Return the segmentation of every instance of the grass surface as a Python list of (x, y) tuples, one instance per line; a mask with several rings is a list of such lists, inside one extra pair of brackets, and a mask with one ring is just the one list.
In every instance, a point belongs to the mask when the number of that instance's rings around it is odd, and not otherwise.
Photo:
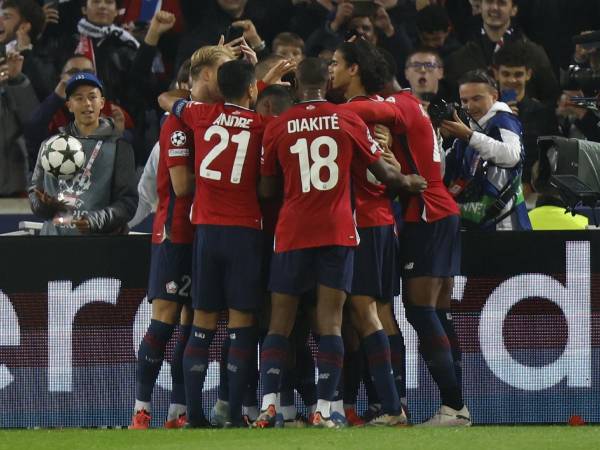
[(455, 429), (383, 428), (328, 430), (305, 429), (271, 430), (160, 430), (139, 431), (119, 430), (80, 430), (76, 429), (54, 430), (12, 430), (0, 431), (0, 449), (34, 450), (39, 449), (125, 449), (129, 450), (180, 449), (186, 450), (199, 449), (215, 450), (224, 449), (256, 449), (260, 450), (283, 449), (342, 449), (346, 450), (417, 449), (465, 450), (470, 449), (505, 449), (509, 450), (532, 449), (600, 449), (600, 426), (573, 427), (561, 426), (482, 426), (468, 429)]

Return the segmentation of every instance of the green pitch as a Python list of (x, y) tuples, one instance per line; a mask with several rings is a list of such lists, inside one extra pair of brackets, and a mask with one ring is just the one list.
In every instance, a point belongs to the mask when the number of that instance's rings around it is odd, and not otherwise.
[(390, 429), (386, 428), (368, 429), (318, 430), (313, 429), (291, 430), (167, 430), (134, 431), (124, 430), (18, 430), (0, 431), (0, 449), (32, 450), (45, 449), (92, 450), (96, 449), (125, 450), (181, 450), (204, 449), (209, 450), (232, 449), (236, 450), (247, 449), (267, 450), (294, 449), (338, 449), (349, 450), (422, 449), (459, 450), (476, 449), (480, 450), (497, 449), (517, 450), (526, 449), (569, 449), (600, 449), (600, 427), (589, 426), (579, 427), (557, 426), (518, 426), (486, 427), (482, 426), (468, 429), (429, 429), (407, 428)]

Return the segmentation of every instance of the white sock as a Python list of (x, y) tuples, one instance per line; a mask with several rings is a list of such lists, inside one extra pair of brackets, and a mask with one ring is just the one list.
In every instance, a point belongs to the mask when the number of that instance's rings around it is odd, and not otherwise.
[(135, 414), (139, 411), (144, 410), (149, 413), (151, 412), (151, 403), (149, 402), (143, 402), (136, 399), (134, 409)]
[(318, 399), (317, 405), (316, 407), (316, 411), (321, 413), (322, 417), (329, 418), (331, 414), (331, 402), (326, 400)]
[(256, 406), (242, 406), (242, 415), (246, 415), (251, 421), (255, 421), (257, 418), (259, 414), (258, 407)]
[(297, 411), (295, 405), (292, 405), (288, 406), (282, 406), (279, 411), (282, 413), (284, 421), (285, 420), (294, 420), (296, 416)]
[(345, 417), (344, 407), (343, 402), (343, 400), (338, 400), (331, 402), (331, 412), (337, 412), (341, 414), (341, 415)]
[(178, 419), (181, 415), (186, 413), (187, 411), (186, 405), (178, 404), (173, 403), (169, 405), (168, 413), (167, 418), (168, 421)]
[(276, 405), (277, 403), (277, 394), (275, 393), (271, 393), (263, 396), (261, 411), (266, 411), (270, 405)]

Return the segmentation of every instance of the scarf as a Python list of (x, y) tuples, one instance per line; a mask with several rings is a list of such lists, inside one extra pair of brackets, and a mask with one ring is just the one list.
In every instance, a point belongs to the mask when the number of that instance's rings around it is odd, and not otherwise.
[(95, 39), (100, 39), (100, 43), (105, 39), (111, 36), (118, 38), (122, 42), (126, 44), (130, 44), (137, 49), (140, 44), (129, 32), (122, 28), (115, 25), (103, 26), (98, 26), (93, 24), (83, 17), (77, 25), (78, 31), (80, 35)]

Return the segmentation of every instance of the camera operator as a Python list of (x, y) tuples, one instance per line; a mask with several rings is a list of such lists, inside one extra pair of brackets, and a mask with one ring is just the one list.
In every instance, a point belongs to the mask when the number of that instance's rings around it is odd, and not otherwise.
[(583, 139), (600, 143), (600, 115), (598, 111), (598, 107), (600, 88), (600, 53), (598, 49), (600, 42), (599, 32), (591, 32), (587, 31), (572, 39), (577, 42), (573, 59), (574, 64), (570, 66), (566, 78), (561, 80), (564, 88), (556, 110), (562, 134), (566, 137), (571, 138)]
[(463, 110), (469, 117), (469, 127), (462, 121), (455, 110), (452, 120), (444, 120), (441, 124), (441, 129), (448, 134), (457, 138), (446, 158), (445, 181), (460, 207), (463, 226), (468, 229), (491, 230), (530, 230), (531, 226), (524, 201), (521, 178), (523, 166), (524, 154), (521, 123), (507, 104), (498, 101), (499, 92), (494, 79), (484, 71), (477, 70), (466, 73), (459, 81), (459, 93)]

